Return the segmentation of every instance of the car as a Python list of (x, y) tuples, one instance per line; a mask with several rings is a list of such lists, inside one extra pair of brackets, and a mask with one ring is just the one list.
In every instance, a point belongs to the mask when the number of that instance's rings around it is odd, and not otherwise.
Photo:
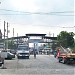
[(18, 51), (17, 58), (20, 59), (25, 59), (25, 58), (29, 59), (29, 51)]
[(8, 51), (4, 50), (0, 52), (1, 57), (5, 59), (9, 59), (16, 58), (14, 57), (16, 56)]
[(15, 58), (15, 55), (9, 52), (7, 52), (7, 58), (4, 59), (10, 59)]
[(30, 53), (28, 46), (29, 45), (18, 45), (17, 56), (18, 59), (22, 59), (26, 58), (29, 59)]
[(15, 54), (16, 54), (16, 50), (10, 50), (10, 53)]

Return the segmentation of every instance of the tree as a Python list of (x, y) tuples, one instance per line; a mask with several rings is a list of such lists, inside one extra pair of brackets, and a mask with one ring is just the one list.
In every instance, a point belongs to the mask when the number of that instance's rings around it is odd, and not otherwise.
[(13, 42), (15, 41), (10, 40), (12, 41), (8, 41), (8, 48), (11, 49), (16, 49), (17, 47), (17, 45)]
[(67, 48), (68, 47), (72, 47), (74, 43), (74, 37), (73, 39), (74, 33), (73, 32), (69, 32), (69, 33), (66, 31), (61, 31), (57, 37), (57, 39), (59, 42), (59, 44)]

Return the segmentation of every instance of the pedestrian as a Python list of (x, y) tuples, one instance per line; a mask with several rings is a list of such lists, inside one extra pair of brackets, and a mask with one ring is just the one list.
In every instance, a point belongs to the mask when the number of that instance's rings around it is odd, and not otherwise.
[(34, 58), (36, 58), (36, 50), (34, 48)]
[(57, 58), (59, 58), (60, 54), (60, 49), (58, 49), (57, 52)]

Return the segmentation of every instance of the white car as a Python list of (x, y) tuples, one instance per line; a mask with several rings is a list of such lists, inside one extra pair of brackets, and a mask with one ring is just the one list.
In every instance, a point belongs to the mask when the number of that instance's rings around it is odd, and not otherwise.
[(29, 60), (29, 51), (24, 51), (22, 50), (17, 52), (17, 57), (18, 59), (23, 58), (28, 58)]
[(18, 59), (23, 58), (28, 58), (29, 60), (30, 52), (28, 48), (28, 46), (22, 45), (23, 46), (19, 46), (17, 52), (17, 57)]

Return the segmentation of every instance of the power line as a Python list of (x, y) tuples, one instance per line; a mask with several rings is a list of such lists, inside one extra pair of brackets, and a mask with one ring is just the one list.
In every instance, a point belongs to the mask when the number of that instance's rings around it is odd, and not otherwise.
[(30, 12), (18, 11), (10, 10), (4, 9), (0, 9), (0, 10), (12, 12), (20, 12), (16, 14), (0, 14), (1, 15), (51, 15), (62, 16), (75, 16), (75, 15), (73, 15), (74, 13), (74, 11), (67, 11), (57, 12), (59, 11), (55, 12), (32, 12), (34, 13)]
[[(50, 13), (74, 13), (74, 11), (64, 11), (58, 12), (59, 11), (55, 12), (47, 12), (47, 14)], [(0, 9), (0, 10), (9, 11), (16, 12), (27, 13), (33, 13), (31, 12), (19, 11), (12, 10), (4, 9)], [(35, 12), (36, 14), (41, 13), (45, 13), (43, 12)]]
[(75, 26), (71, 27), (64, 27), (66, 26), (62, 27), (63, 28), (74, 28)]
[(0, 9), (1, 10), (6, 11), (15, 12), (26, 13), (30, 13), (30, 12), (18, 11), (12, 10), (4, 9)]
[[(75, 15), (69, 15), (57, 14), (40, 14), (39, 12), (39, 15), (50, 15), (61, 16), (75, 16)], [(17, 15), (15, 16), (24, 15), (35, 15), (33, 14), (0, 14), (1, 15)], [(36, 15), (38, 15), (37, 13)]]

